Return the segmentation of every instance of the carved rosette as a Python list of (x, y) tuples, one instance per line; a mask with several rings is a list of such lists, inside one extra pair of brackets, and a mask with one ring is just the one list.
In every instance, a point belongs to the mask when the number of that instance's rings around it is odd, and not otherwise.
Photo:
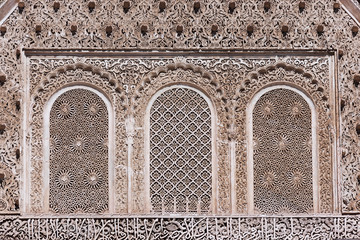
[(253, 155), (253, 173), (254, 203), (256, 212), (272, 214), (291, 213), (314, 213), (314, 201), (313, 184), (317, 184), (313, 178), (313, 172), (318, 170), (313, 168), (313, 164), (312, 153), (312, 142), (310, 139), (310, 146), (306, 144), (312, 136), (312, 113), (308, 103), (300, 94), (291, 89), (277, 88), (279, 89), (272, 89), (262, 95), (256, 102), (252, 113)]
[(81, 89), (77, 88), (68, 90), (59, 96), (51, 107), (50, 116), (50, 123), (49, 130), (50, 134), (49, 181), (49, 210), (56, 213), (67, 214), (75, 212), (80, 213), (100, 213), (109, 212), (109, 166), (109, 146), (108, 142), (109, 126), (109, 113), (104, 101), (95, 93), (87, 89)]

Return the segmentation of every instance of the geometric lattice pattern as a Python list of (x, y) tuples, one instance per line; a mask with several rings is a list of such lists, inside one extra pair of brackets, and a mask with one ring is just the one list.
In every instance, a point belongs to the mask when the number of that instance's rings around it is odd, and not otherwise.
[(206, 213), (210, 211), (212, 195), (212, 162), (211, 139), (211, 114), (209, 106), (205, 99), (197, 92), (188, 88), (173, 88), (161, 94), (154, 102), (151, 108), (150, 117), (150, 193), (151, 197), (152, 211), (157, 212), (174, 212), (172, 213), (202, 212)]
[(99, 96), (89, 90), (81, 89), (73, 89), (64, 93), (55, 100), (50, 113), (50, 196), (49, 203), (51, 211), (58, 213), (98, 213), (106, 211), (108, 207), (108, 112), (105, 104)]
[(306, 101), (299, 94), (287, 89), (276, 89), (266, 93), (258, 100), (253, 111), (253, 136), (254, 158), (254, 202), (256, 210), (262, 213), (308, 213), (313, 211), (312, 146), (312, 132), (311, 111)]

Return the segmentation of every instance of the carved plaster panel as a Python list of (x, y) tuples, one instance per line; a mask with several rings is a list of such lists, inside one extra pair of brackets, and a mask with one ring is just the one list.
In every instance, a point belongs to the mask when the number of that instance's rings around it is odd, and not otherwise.
[(214, 166), (213, 159), (213, 151), (212, 146), (215, 138), (212, 135), (213, 126), (212, 122), (213, 118), (210, 104), (203, 93), (182, 85), (176, 85), (171, 88), (166, 88), (158, 92), (154, 101), (149, 103), (151, 107), (149, 115), (149, 127), (145, 130), (145, 134), (149, 134), (149, 178), (151, 209), (154, 212), (179, 213), (210, 213), (212, 203), (214, 203), (213, 188), (213, 182), (216, 172), (213, 173)]
[(315, 146), (317, 146), (316, 139), (316, 122), (315, 111), (311, 111), (309, 104), (303, 96), (296, 92), (296, 89), (288, 88), (283, 85), (276, 88), (267, 88), (257, 95), (260, 98), (253, 99), (254, 107), (248, 110), (251, 126), (248, 138), (251, 149), (247, 149), (251, 154), (248, 159), (253, 167), (253, 171), (247, 171), (252, 173), (253, 180), (251, 192), (254, 192), (254, 205), (255, 211), (262, 213), (311, 213), (315, 211), (315, 207), (314, 200), (317, 196), (316, 186), (318, 183), (315, 178), (317, 171), (317, 152)]
[(88, 89), (80, 88), (68, 89), (55, 99), (51, 107), (49, 119), (49, 129), (44, 129), (45, 134), (49, 130), (49, 143), (45, 145), (49, 152), (49, 165), (44, 167), (49, 169), (49, 210), (58, 213), (97, 213), (108, 212), (109, 208), (109, 161), (113, 159), (109, 157), (109, 113), (106, 104), (97, 93)]
[(319, 137), (319, 156), (320, 212), (329, 213), (333, 211), (335, 200), (333, 194), (333, 175), (335, 131), (334, 114), (335, 91), (331, 68), (332, 56), (287, 57), (266, 55), (257, 58), (240, 56), (230, 58), (218, 57), (173, 57), (109, 58), (81, 57), (71, 58), (29, 57), (29, 86), (32, 103), (30, 116), (32, 129), (28, 136), (32, 139), (31, 156), (32, 162), (31, 212), (40, 212), (43, 207), (43, 199), (37, 193), (42, 191), (43, 181), (42, 177), (43, 167), (42, 144), (43, 118), (41, 113), (48, 99), (52, 94), (65, 86), (77, 84), (92, 85), (106, 93), (114, 107), (116, 132), (114, 136), (116, 145), (115, 158), (115, 176), (114, 180), (115, 196), (115, 212), (144, 213), (149, 212), (147, 189), (146, 156), (144, 124), (146, 119), (145, 113), (151, 98), (163, 87), (178, 84), (195, 87), (202, 90), (214, 104), (216, 119), (216, 127), (215, 156), (217, 160), (216, 185), (217, 192), (216, 213), (248, 213), (247, 187), (246, 116), (245, 111), (248, 104), (256, 92), (268, 85), (279, 83), (301, 88), (316, 104), (319, 128), (317, 133)]

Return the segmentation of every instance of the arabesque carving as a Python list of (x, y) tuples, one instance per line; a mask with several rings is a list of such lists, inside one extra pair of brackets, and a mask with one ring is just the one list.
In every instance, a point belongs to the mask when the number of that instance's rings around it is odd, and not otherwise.
[[(236, 125), (241, 128), (246, 128), (244, 119), (247, 104), (257, 92), (266, 87), (276, 84), (288, 84), (294, 87), (300, 88), (308, 94), (314, 102), (317, 113), (317, 118), (318, 128), (317, 132), (319, 140), (319, 154), (318, 159), (319, 165), (320, 205), (319, 211), (325, 213), (333, 211), (333, 206), (332, 165), (332, 142), (335, 136), (335, 132), (327, 129), (335, 129), (332, 113), (334, 107), (329, 104), (331, 92), (331, 82), (329, 78), (329, 73), (328, 64), (324, 64), (328, 61), (326, 60), (320, 64), (322, 70), (315, 68), (318, 72), (307, 73), (301, 68), (282, 62), (259, 68), (256, 72), (249, 73), (248, 78), (244, 80), (243, 85), (238, 88), (236, 116)], [(246, 165), (238, 164), (237, 171), (238, 176), (237, 181), (238, 207), (243, 206), (244, 199), (240, 194), (244, 194), (243, 188), (246, 188), (246, 183), (242, 180), (246, 173)], [(237, 162), (246, 162), (245, 134), (238, 136), (238, 147), (236, 151)], [(323, 90), (328, 88), (328, 91)]]
[(252, 150), (253, 148), (254, 200), (255, 210), (261, 213), (312, 213), (314, 210), (314, 198), (313, 185), (315, 180), (313, 178), (313, 161), (318, 161), (312, 157), (313, 146), (312, 135), (312, 114), (309, 105), (303, 97), (292, 90), (279, 88), (270, 90), (260, 97), (256, 103), (252, 112)]
[[(107, 58), (79, 57), (74, 59), (70, 58), (51, 58), (47, 57), (30, 59), (30, 81), (34, 93), (43, 94), (48, 91), (54, 91), (62, 86), (78, 84), (91, 84), (108, 90), (103, 90), (112, 96), (116, 114), (115, 125), (117, 130), (115, 140), (117, 149), (115, 162), (117, 175), (114, 180), (116, 195), (116, 212), (123, 212), (142, 213), (146, 212), (146, 196), (145, 157), (144, 146), (144, 133), (145, 113), (151, 99), (162, 88), (176, 84), (198, 88), (209, 97), (214, 106), (216, 129), (216, 139), (215, 144), (217, 164), (217, 182), (215, 186), (217, 190), (217, 198), (215, 210), (219, 213), (247, 213), (247, 207), (246, 140), (246, 130), (245, 109), (255, 93), (270, 84), (289, 84), (300, 88), (313, 99), (318, 110), (319, 128), (321, 132), (319, 145), (324, 149), (319, 156), (319, 176), (321, 188), (320, 197), (320, 211), (327, 213), (332, 211), (333, 204), (331, 174), (331, 139), (335, 135), (327, 129), (334, 129), (332, 114), (334, 110), (330, 105), (330, 99), (334, 97), (330, 87), (331, 83), (329, 65), (331, 57), (265, 57), (255, 59), (244, 57), (228, 59), (221, 57), (190, 57), (176, 58), (169, 57), (155, 58)], [(129, 196), (127, 186), (128, 179), (127, 168), (132, 171), (130, 180), (131, 186), (131, 191)], [(34, 193), (41, 189), (42, 183), (38, 180), (33, 182)], [(236, 159), (233, 168), (231, 161), (231, 150)], [(41, 206), (40, 197), (38, 202), (32, 201), (31, 206)], [(229, 148), (230, 142), (235, 142), (235, 149)], [(236, 191), (230, 192), (233, 183)], [(235, 168), (233, 179), (231, 173)], [(39, 197), (35, 193), (32, 198)], [(92, 73), (93, 70), (101, 75)], [(39, 127), (39, 136), (42, 134)]]

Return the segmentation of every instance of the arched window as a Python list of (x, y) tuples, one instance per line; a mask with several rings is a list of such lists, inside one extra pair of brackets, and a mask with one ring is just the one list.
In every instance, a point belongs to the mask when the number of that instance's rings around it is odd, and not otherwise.
[(211, 211), (213, 197), (212, 160), (212, 117), (209, 100), (198, 90), (185, 86), (173, 86), (162, 90), (156, 95), (150, 109), (150, 124), (149, 128), (150, 151), (149, 155), (150, 171), (150, 190), (151, 212), (168, 212), (175, 213), (200, 212), (207, 213)]
[(264, 90), (255, 97), (252, 105), (250, 105), (250, 122), (252, 132), (250, 138), (251, 163), (249, 167), (253, 169), (250, 180), (252, 185), (253, 210), (258, 213), (268, 213), (272, 214), (285, 213), (310, 213), (315, 211), (316, 191), (314, 181), (316, 182), (316, 146), (315, 113), (313, 105), (310, 99), (301, 92), (288, 86), (275, 86)]
[(105, 212), (109, 210), (108, 157), (108, 142), (109, 122), (107, 106), (100, 96), (89, 88), (74, 88), (66, 91), (57, 97), (51, 107), (50, 113), (49, 130), (49, 207), (50, 211), (61, 214), (70, 213), (96, 213)]

